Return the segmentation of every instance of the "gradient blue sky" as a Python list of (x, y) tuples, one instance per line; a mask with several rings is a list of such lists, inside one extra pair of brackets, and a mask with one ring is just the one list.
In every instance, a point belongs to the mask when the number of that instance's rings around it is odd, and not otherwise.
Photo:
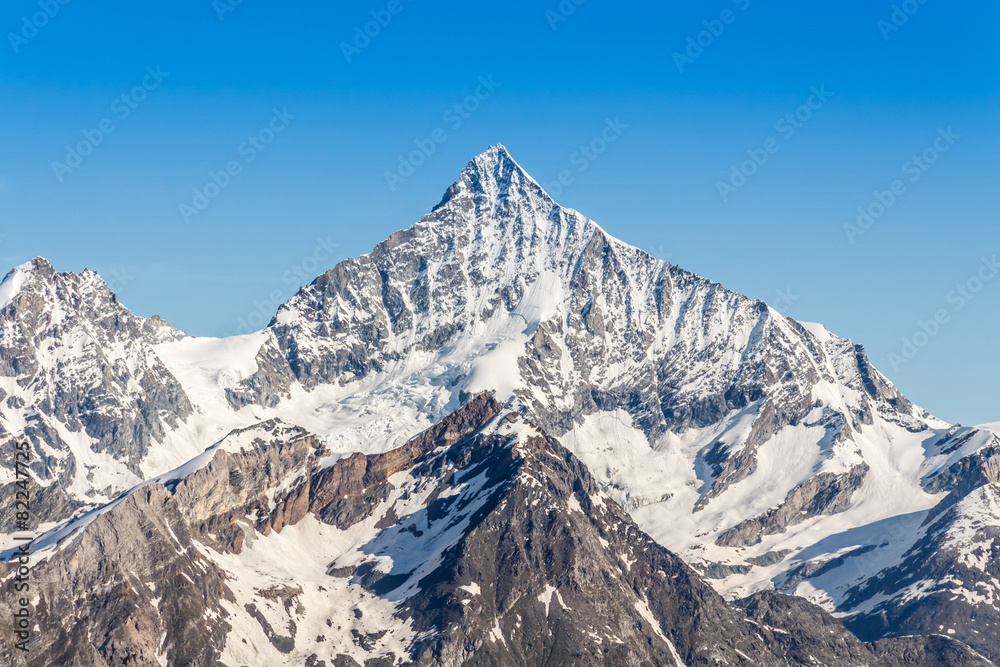
[[(246, 320), (270, 317), (272, 293), (288, 298), (300, 284), (293, 271), (316, 253), (318, 237), (338, 245), (311, 275), (367, 250), (394, 230), (411, 225), (432, 207), (469, 159), (499, 140), (543, 186), (568, 169), (574, 177), (556, 199), (585, 213), (620, 238), (807, 321), (817, 321), (865, 345), (871, 358), (912, 399), (946, 420), (970, 423), (1000, 420), (1000, 276), (959, 308), (948, 292), (974, 278), (983, 258), (999, 253), (1000, 5), (985, 1), (910, 0), (916, 12), (889, 34), (878, 23), (892, 18), (893, 1), (629, 3), (586, 0), (552, 26), (560, 1), (491, 3), (399, 1), (400, 12), (349, 63), (341, 47), (390, 0), (324, 3), (244, 1), (219, 19), (220, 0), (186, 0), (165, 4), (42, 0), (59, 9), (35, 35), (22, 22), (41, 10), (38, 0), (8, 0), (0, 10), (0, 146), (0, 260), (5, 269), (42, 254), (60, 270), (97, 269), (136, 314), (161, 316), (193, 335), (228, 335)], [(186, 225), (178, 208), (232, 159), (242, 170), (208, 207)], [(772, 136), (781, 148), (725, 202), (716, 184)], [(844, 227), (898, 178), (907, 190), (864, 234), (849, 242)], [(438, 127), (447, 137), (415, 172), (391, 192), (384, 175)], [(106, 118), (115, 129), (61, 182), (52, 166)], [(933, 145), (940, 127), (961, 135), (915, 183), (904, 172), (904, 163)], [(296, 116), (249, 164), (239, 144), (268, 124), (275, 107)], [(812, 86), (825, 86), (833, 95), (789, 138), (775, 124), (808, 100)], [(608, 118), (628, 126), (583, 172), (573, 153), (599, 135)], [(906, 364), (892, 364), (893, 354), (941, 309), (948, 320)], [(147, 66), (170, 74), (122, 120), (115, 100), (143, 82)], [(490, 76), (500, 85), (456, 128), (446, 112)], [(679, 72), (674, 56), (719, 16), (729, 20), (697, 57)]]

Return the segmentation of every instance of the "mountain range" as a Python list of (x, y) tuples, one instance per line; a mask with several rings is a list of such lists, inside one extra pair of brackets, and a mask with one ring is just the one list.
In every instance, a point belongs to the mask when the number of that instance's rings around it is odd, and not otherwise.
[[(1000, 537), (1000, 426), (951, 426), (915, 405), (870, 363), (863, 347), (625, 244), (576, 211), (559, 206), (499, 144), (473, 159), (431, 212), (359, 258), (346, 259), (297, 292), (260, 332), (220, 339), (187, 336), (161, 319), (132, 315), (95, 272), (61, 273), (40, 257), (12, 270), (0, 285), (0, 438), (31, 443), (35, 484), (32, 507), (40, 535), (31, 545), (38, 580), (34, 653), (40, 664), (129, 665), (663, 664), (982, 665), (1000, 659), (998, 541)], [(5, 562), (14, 558), (13, 458), (0, 462), (0, 528)], [(0, 564), (0, 587), (10, 594), (13, 566)], [(12, 648), (4, 646), (0, 664), (20, 664)], [(8, 634), (9, 612), (0, 609), (0, 633)]]

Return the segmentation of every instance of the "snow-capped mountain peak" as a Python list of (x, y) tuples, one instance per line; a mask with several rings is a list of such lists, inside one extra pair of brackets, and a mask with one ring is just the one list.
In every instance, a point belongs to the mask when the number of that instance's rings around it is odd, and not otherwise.
[[(139, 318), (128, 311), (97, 273), (87, 270), (78, 274), (57, 272), (46, 259), (36, 258), (10, 272), (0, 287), (0, 395), (0, 437), (12, 436), (28, 440), (35, 448), (32, 469), (41, 485), (37, 506), (45, 513), (40, 519), (59, 518), (84, 503), (103, 501), (142, 479), (141, 461), (190, 414), (191, 406), (180, 385), (152, 351), (152, 346), (185, 336), (159, 318)], [(13, 461), (0, 463), (0, 485), (13, 479)]]
[(617, 240), (588, 218), (556, 203), (498, 143), (468, 163), (438, 206), (361, 257), (344, 260), (299, 290), (260, 333), (226, 339), (196, 339), (127, 312), (95, 273), (58, 274), (42, 259), (12, 272), (0, 288), (9, 302), (0, 313), (0, 427), (32, 442), (39, 455), (36, 473), (55, 499), (45, 501), (54, 519), (176, 467), (218, 442), (229, 431), (276, 418), (317, 435), (331, 462), (355, 452), (377, 455), (402, 444), (484, 391), (492, 391), (504, 409), (522, 414), (561, 442), (588, 467), (606, 495), (620, 503), (653, 538), (714, 578), (719, 591), (732, 596), (781, 585), (834, 609), (843, 602), (851, 583), (835, 567), (868, 540), (879, 562), (867, 562), (853, 582), (873, 575), (912, 545), (909, 531), (880, 536), (878, 527), (922, 518), (948, 494), (961, 495), (1000, 468), (991, 432), (950, 427), (911, 403), (869, 362), (863, 347), (816, 324), (795, 322), (767, 306)]
[(463, 193), (487, 199), (502, 199), (519, 197), (533, 197), (545, 200), (551, 204), (555, 203), (539, 184), (518, 164), (503, 145), (498, 143), (472, 159), (462, 171), (459, 180), (446, 191), (442, 204), (450, 200), (450, 196), (459, 193)]

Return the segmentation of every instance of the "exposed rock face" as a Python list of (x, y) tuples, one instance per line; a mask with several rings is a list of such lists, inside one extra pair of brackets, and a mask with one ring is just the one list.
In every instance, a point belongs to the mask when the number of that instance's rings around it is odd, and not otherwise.
[[(168, 482), (194, 536), (221, 552), (240, 553), (245, 538), (244, 527), (254, 523), (249, 517), (260, 516), (256, 523), (266, 532), (269, 522), (264, 518), (271, 512), (269, 492), (286, 482), (299, 478), (308, 479), (313, 467), (316, 455), (322, 451), (322, 447), (315, 437), (300, 428), (287, 426), (274, 419), (256, 426), (236, 431), (215, 451), (207, 465), (175, 483)], [(269, 524), (287, 522), (289, 518), (276, 509), (276, 517)], [(249, 443), (236, 450), (230, 440)], [(305, 513), (303, 508), (294, 521), (300, 520)]]
[(778, 645), (788, 652), (793, 664), (844, 665), (927, 666), (948, 665), (952, 667), (984, 666), (992, 664), (967, 646), (951, 638), (938, 636), (892, 638), (864, 644), (832, 616), (816, 606), (796, 597), (765, 591), (736, 602), (736, 606), (744, 610), (751, 620), (772, 631)]
[[(35, 563), (31, 578), (34, 593), (39, 596), (33, 615), (40, 627), (30, 644), (32, 665), (158, 665), (161, 655), (172, 665), (215, 666), (228, 628), (221, 616), (219, 600), (227, 594), (223, 573), (197, 552), (177, 502), (163, 485), (149, 485), (127, 497), (113, 509), (95, 518), (68, 546), (41, 563)], [(6, 638), (13, 636), (9, 624), (13, 610), (6, 605), (15, 598), (9, 566), (3, 574), (0, 629)], [(6, 640), (0, 653), (0, 665), (22, 665), (21, 656)]]
[[(951, 492), (954, 499), (963, 497), (976, 488), (987, 483), (1000, 483), (1000, 437), (993, 436), (989, 444), (960, 459), (951, 465), (943, 468), (924, 483), (924, 489), (930, 493), (946, 491)], [(971, 429), (964, 433), (952, 433), (950, 441), (946, 439), (947, 447), (942, 448), (943, 453), (949, 454), (959, 450), (977, 435), (982, 435), (981, 431)]]
[(869, 468), (866, 463), (860, 463), (844, 474), (822, 473), (811, 478), (794, 489), (781, 505), (757, 517), (745, 521), (721, 533), (716, 540), (717, 545), (730, 547), (745, 546), (759, 543), (763, 536), (784, 531), (787, 527), (821, 514), (835, 514), (849, 507), (852, 496), (860, 487)]
[[(57, 482), (45, 487), (35, 487), (31, 497), (31, 516), (28, 526), (33, 531), (41, 521), (53, 520), (70, 516), (81, 507), (82, 503), (74, 498)], [(13, 532), (16, 526), (17, 496), (18, 487), (13, 483), (0, 486), (0, 532)]]
[[(682, 561), (641, 532), (624, 511), (602, 493), (584, 465), (554, 439), (486, 395), (479, 395), (451, 416), (398, 449), (379, 455), (356, 455), (322, 466), (325, 453), (309, 433), (271, 421), (235, 433), (192, 463), (39, 540), (33, 579), (39, 582), (33, 654), (46, 665), (207, 665), (230, 664), (312, 665), (567, 664), (644, 665), (779, 665), (820, 664), (901, 665), (900, 656), (946, 657), (954, 665), (986, 665), (958, 641), (885, 640), (876, 645), (863, 644), (826, 613), (802, 600), (766, 593), (739, 603), (751, 616), (728, 604)], [(343, 543), (331, 561), (291, 563), (287, 582), (266, 584), (263, 578), (274, 550), (301, 554), (316, 534)], [(12, 647), (0, 646), (0, 664), (16, 665)], [(0, 584), (7, 595), (12, 584), (9, 565)]]
[(997, 573), (994, 566), (1000, 532), (1000, 511), (997, 502), (998, 442), (993, 434), (981, 429), (954, 427), (924, 443), (926, 454), (924, 490), (938, 495), (938, 503), (929, 509), (898, 516), (856, 530), (856, 538), (840, 541), (835, 553), (818, 556), (814, 550), (807, 559), (790, 558), (785, 572), (773, 577), (774, 584), (787, 592), (824, 591), (824, 604), (841, 614), (846, 625), (865, 640), (908, 635), (943, 635), (962, 640), (981, 654), (995, 661), (1000, 652), (997, 642)]
[[(158, 480), (125, 496), (121, 501), (71, 522), (72, 536), (32, 570), (40, 600), (34, 608), (41, 625), (30, 654), (42, 664), (77, 665), (158, 665), (164, 657), (170, 664), (216, 666), (229, 628), (220, 601), (233, 596), (225, 587), (225, 573), (200, 554), (197, 543), (225, 553), (240, 553), (245, 536), (246, 514), (256, 511), (268, 512), (268, 493), (310, 466), (319, 446), (312, 434), (273, 421), (233, 433), (225, 444), (234, 451), (218, 448), (205, 454), (205, 466), (177, 472), (184, 478)], [(3, 583), (6, 601), (13, 599), (10, 580)], [(51, 546), (43, 536), (41, 543), (43, 556)], [(8, 653), (3, 664), (18, 665)]]
[(261, 347), (255, 358), (257, 369), (253, 375), (235, 386), (225, 388), (226, 398), (232, 408), (238, 410), (248, 405), (259, 405), (271, 408), (278, 406), (282, 400), (290, 398), (290, 388), (296, 380), (288, 361), (273, 343)]
[(938, 667), (944, 665), (959, 667), (966, 665), (994, 665), (970, 648), (953, 639), (937, 635), (928, 636), (908, 636), (878, 640), (872, 644), (875, 655), (887, 665), (894, 667)]
[[(399, 448), (383, 454), (366, 456), (355, 454), (316, 474), (309, 482), (307, 507), (325, 522), (345, 529), (368, 517), (394, 488), (388, 481), (390, 477), (403, 470), (412, 467), (420, 457), (439, 447), (449, 447), (481, 428), (500, 412), (501, 406), (490, 396), (483, 394), (475, 397), (461, 409)], [(284, 503), (297, 502), (301, 494), (295, 489)], [(294, 523), (302, 518), (304, 512), (295, 519), (283, 523)]]
[[(734, 612), (685, 564), (641, 533), (622, 510), (603, 496), (582, 464), (552, 439), (511, 413), (494, 427), (458, 442), (447, 450), (430, 452), (413, 461), (414, 486), (372, 491), (393, 508), (417, 486), (429, 485), (434, 499), (418, 512), (385, 521), (377, 536), (358, 550), (364, 559), (356, 563), (357, 553), (349, 553), (330, 566), (376, 594), (401, 601), (400, 613), (411, 619), (419, 637), (410, 654), (421, 664), (675, 664), (678, 659), (694, 665), (724, 659), (733, 664), (748, 664), (738, 652), (783, 664)], [(431, 551), (431, 563), (394, 556), (398, 550), (429, 553), (417, 545), (443, 538), (453, 525), (462, 531)], [(736, 623), (742, 629), (724, 637), (714, 633), (713, 628)], [(388, 572), (380, 565), (386, 556), (394, 559)]]
[[(0, 309), (0, 383), (6, 400), (0, 401), (0, 423), (23, 425), (9, 436), (30, 441), (34, 451), (33, 473), (43, 485), (54, 484), (70, 496), (54, 493), (60, 500), (38, 505), (37, 520), (62, 519), (77, 503), (102, 499), (141, 479), (139, 464), (153, 446), (190, 414), (193, 408), (181, 386), (151, 350), (155, 344), (184, 336), (157, 317), (146, 319), (131, 315), (99, 277), (89, 270), (79, 274), (57, 273), (46, 260), (38, 258), (10, 272), (3, 283), (12, 293)], [(6, 456), (0, 464), (0, 480), (8, 481), (10, 461)], [(8, 512), (0, 520), (0, 529), (10, 530)]]

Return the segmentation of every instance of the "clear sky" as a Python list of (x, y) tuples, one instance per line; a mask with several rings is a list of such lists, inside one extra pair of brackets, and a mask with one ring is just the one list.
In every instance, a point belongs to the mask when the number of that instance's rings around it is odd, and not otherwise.
[(136, 314), (160, 316), (193, 335), (226, 335), (269, 318), (277, 304), (341, 258), (365, 253), (392, 231), (412, 224), (434, 205), (471, 157), (498, 141), (561, 202), (592, 217), (613, 235), (804, 320), (818, 322), (865, 345), (871, 358), (910, 398), (946, 420), (973, 423), (1000, 420), (1000, 275), (988, 263), (1000, 250), (1000, 93), (1000, 5), (993, 1), (889, 0), (783, 3), (755, 0), (667, 3), (578, 0), (490, 3), (373, 0), (342, 2), (187, 0), (165, 3), (7, 0), (0, 13), (0, 256), (4, 270), (41, 254), (61, 270), (97, 269)]

